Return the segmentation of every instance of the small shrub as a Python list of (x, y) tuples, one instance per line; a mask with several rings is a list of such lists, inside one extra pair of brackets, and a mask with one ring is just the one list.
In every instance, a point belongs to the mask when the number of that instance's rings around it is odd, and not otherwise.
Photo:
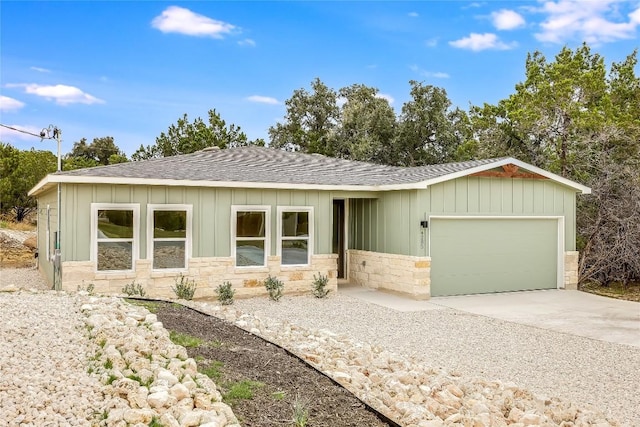
[(194, 280), (190, 280), (182, 275), (175, 280), (175, 285), (171, 288), (176, 295), (178, 299), (191, 300), (193, 299), (197, 286)]
[(88, 285), (84, 286), (84, 282), (83, 280), (83, 285), (78, 285), (77, 287), (77, 291), (86, 291), (89, 295), (93, 295), (94, 294), (95, 286), (93, 283), (89, 283)]
[(122, 293), (123, 293), (129, 296), (135, 296), (137, 295), (141, 297), (145, 297), (146, 296), (146, 292), (143, 287), (139, 284), (135, 284), (135, 280), (130, 284), (125, 285), (122, 289)]
[(265, 287), (269, 294), (270, 299), (274, 301), (279, 301), (283, 295), (284, 283), (278, 279), (273, 277), (270, 274), (264, 282)]
[(329, 280), (327, 275), (323, 276), (320, 272), (317, 278), (314, 274), (313, 289), (313, 295), (317, 298), (322, 298), (326, 297), (330, 290), (326, 289)]
[(233, 304), (235, 291), (233, 290), (230, 282), (227, 281), (220, 285), (216, 289), (217, 297), (218, 301), (223, 305), (229, 305)]
[(116, 375), (110, 374), (106, 381), (107, 386), (108, 385), (110, 385), (117, 380), (118, 380), (118, 377)]
[(104, 363), (104, 365), (103, 365), (105, 369), (109, 370), (113, 368), (113, 363), (111, 359), (107, 359)]
[(308, 407), (309, 405), (307, 401), (298, 397), (297, 396), (292, 405), (293, 411), (293, 417), (292, 421), (296, 427), (306, 427), (308, 422), (309, 414)]

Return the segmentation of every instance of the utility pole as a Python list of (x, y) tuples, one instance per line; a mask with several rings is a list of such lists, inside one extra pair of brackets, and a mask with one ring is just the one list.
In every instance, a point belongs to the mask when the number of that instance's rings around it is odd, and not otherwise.
[[(53, 263), (53, 276), (54, 290), (61, 290), (61, 226), (62, 218), (61, 183), (58, 181), (57, 188), (57, 229), (54, 242), (54, 254), (52, 259)], [(44, 128), (40, 133), (41, 139), (55, 139), (57, 142), (57, 173), (61, 172), (61, 137), (62, 131), (56, 126), (50, 124), (48, 128)]]

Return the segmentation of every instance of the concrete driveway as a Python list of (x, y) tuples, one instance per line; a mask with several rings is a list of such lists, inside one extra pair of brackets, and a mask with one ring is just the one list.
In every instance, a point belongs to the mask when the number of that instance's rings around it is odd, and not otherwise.
[(546, 290), (542, 291), (534, 291), (433, 298), (429, 300), (429, 304), (447, 307), (485, 316), (590, 338), (616, 343), (640, 347), (640, 303), (603, 297), (578, 291), (558, 290)]

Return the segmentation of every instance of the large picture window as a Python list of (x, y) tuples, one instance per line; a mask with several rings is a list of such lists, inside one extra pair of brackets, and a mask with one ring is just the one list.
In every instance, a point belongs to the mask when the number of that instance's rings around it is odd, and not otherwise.
[(139, 222), (139, 204), (99, 204), (92, 204), (92, 255), (98, 271), (133, 271), (134, 263), (137, 258), (138, 250)]
[(177, 269), (182, 270), (187, 268), (187, 261), (190, 255), (192, 210), (191, 205), (157, 205), (149, 204), (148, 209), (148, 235), (147, 258), (151, 257), (153, 269)]
[(281, 257), (281, 265), (309, 265), (313, 244), (312, 240), (313, 232), (313, 207), (278, 207), (278, 253)]
[(255, 267), (266, 266), (267, 257), (269, 250), (269, 241), (270, 207), (266, 206), (232, 206), (232, 250), (235, 254), (236, 266), (241, 267)]

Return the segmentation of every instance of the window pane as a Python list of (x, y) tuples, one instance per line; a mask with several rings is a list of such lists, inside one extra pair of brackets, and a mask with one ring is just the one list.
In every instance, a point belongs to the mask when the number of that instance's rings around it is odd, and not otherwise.
[(133, 238), (133, 210), (98, 210), (97, 233), (97, 238)]
[(264, 259), (265, 252), (263, 240), (253, 240), (249, 241), (236, 241), (236, 266), (265, 266)]
[(185, 268), (185, 242), (169, 242), (165, 241), (159, 242), (154, 242), (153, 263), (153, 269), (174, 268)]
[(265, 237), (265, 212), (237, 212), (237, 237)]
[(283, 212), (282, 217), (282, 236), (288, 237), (303, 236), (308, 236), (308, 230), (309, 212)]
[(158, 210), (154, 212), (154, 238), (186, 238), (186, 211), (163, 211)]
[(282, 264), (287, 265), (308, 264), (308, 240), (283, 240), (282, 243)]
[(115, 243), (99, 242), (98, 245), (97, 263), (99, 271), (110, 270), (132, 270), (132, 242), (121, 242)]

